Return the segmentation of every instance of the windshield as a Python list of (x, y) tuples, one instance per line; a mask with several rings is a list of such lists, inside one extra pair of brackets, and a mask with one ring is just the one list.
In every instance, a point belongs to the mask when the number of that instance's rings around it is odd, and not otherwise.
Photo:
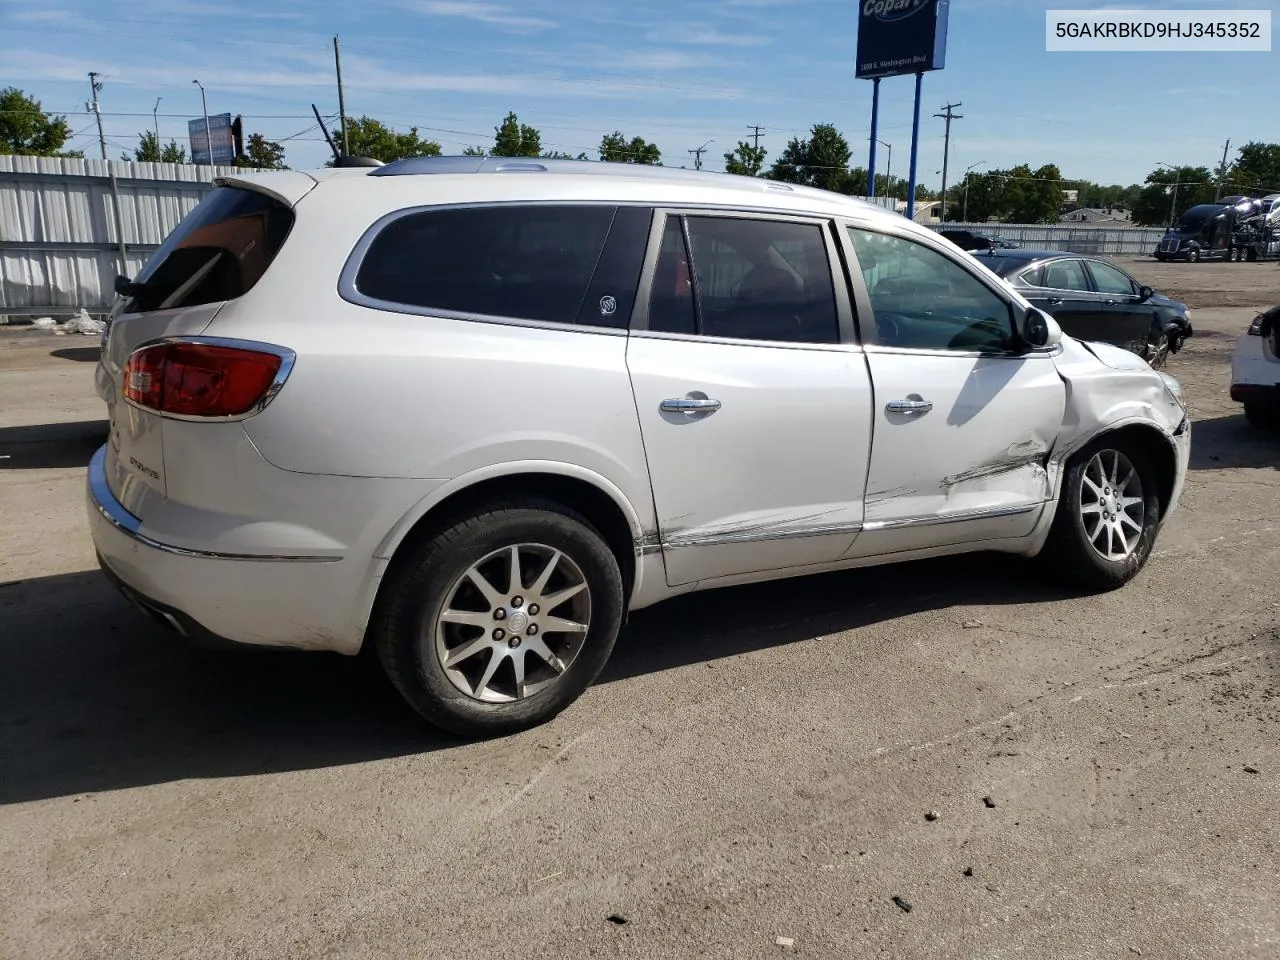
[(141, 285), (124, 311), (143, 312), (219, 302), (242, 296), (258, 282), (282, 246), (295, 218), (290, 207), (263, 193), (235, 187), (219, 186), (211, 191), (188, 213), (141, 270), (134, 282)]

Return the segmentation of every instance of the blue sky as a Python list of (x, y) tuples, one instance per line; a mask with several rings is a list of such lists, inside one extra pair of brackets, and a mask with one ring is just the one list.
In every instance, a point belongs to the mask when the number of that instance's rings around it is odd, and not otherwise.
[[(96, 132), (85, 109), (89, 69), (104, 74), (103, 109), (111, 156), (135, 145), (139, 130), (150, 129), (157, 96), (161, 138), (185, 140), (187, 118), (200, 117), (199, 77), (208, 92), (210, 113), (244, 114), (247, 129), (284, 142), (291, 167), (319, 166), (328, 154), (309, 112), (312, 101), (327, 115), (337, 115), (331, 36), (341, 35), (348, 114), (374, 116), (399, 129), (415, 125), (451, 153), (492, 142), (493, 128), (509, 109), (542, 131), (544, 147), (594, 154), (602, 134), (616, 129), (657, 142), (668, 165), (692, 164), (689, 150), (711, 141), (703, 163), (718, 169), (721, 155), (759, 123), (771, 158), (814, 123), (833, 122), (849, 138), (856, 164), (866, 163), (871, 83), (852, 79), (858, 7), (854, 0), (705, 0), (698, 4), (612, 0), (261, 0), (136, 0), (110, 5), (82, 0), (0, 0), (0, 86), (17, 85), (66, 116), (78, 134), (73, 145), (97, 156)], [(1046, 53), (1045, 9), (1104, 6), (1071, 0), (952, 0), (946, 70), (925, 75), (919, 167), (921, 183), (938, 186), (944, 124), (931, 116), (946, 102), (962, 102), (952, 128), (951, 181), (979, 160), (982, 168), (1057, 162), (1065, 175), (1119, 183), (1140, 182), (1158, 162), (1217, 165), (1225, 141), (1280, 140), (1280, 53)], [(880, 138), (892, 144), (893, 173), (906, 175), (910, 145), (912, 80), (907, 76), (882, 83)], [(1266, 9), (1258, 0), (1133, 0), (1110, 7)]]

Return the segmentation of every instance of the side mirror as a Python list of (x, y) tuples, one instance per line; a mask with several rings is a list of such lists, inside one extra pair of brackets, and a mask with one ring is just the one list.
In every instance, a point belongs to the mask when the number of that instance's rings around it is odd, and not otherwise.
[(1060, 343), (1063, 335), (1060, 326), (1052, 316), (1032, 306), (1023, 313), (1019, 325), (1019, 334), (1024, 343), (1032, 349), (1052, 349)]
[(123, 276), (117, 275), (114, 282), (114, 289), (116, 293), (122, 297), (128, 298), (135, 296), (144, 289), (144, 284), (132, 282), (129, 278)]
[(1154, 294), (1154, 290), (1148, 286), (1144, 285), (1140, 287), (1139, 292), (1140, 302), (1147, 302)]

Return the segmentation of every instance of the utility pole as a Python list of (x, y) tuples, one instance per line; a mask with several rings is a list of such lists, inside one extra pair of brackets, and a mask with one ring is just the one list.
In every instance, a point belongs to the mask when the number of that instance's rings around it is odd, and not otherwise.
[(334, 49), (338, 96), (341, 126), (341, 135), (344, 155), (349, 155), (349, 143), (341, 69), (339, 42), (339, 37), (334, 35)]
[(102, 158), (107, 168), (109, 187), (112, 197), (119, 257), (119, 275), (127, 276), (128, 269), (126, 248), (124, 238), (124, 227), (118, 188), (113, 166), (108, 159), (105, 135), (101, 115), (98, 95), (103, 86), (98, 73), (92, 71), (88, 73), (91, 82), (92, 103), (85, 106), (95, 114), (99, 137)]
[(765, 130), (758, 125), (748, 125), (748, 129), (753, 130), (753, 149), (758, 150), (760, 134)]
[(946, 123), (944, 143), (944, 159), (942, 171), (941, 196), (941, 219), (945, 224), (946, 210), (947, 169), (949, 150), (949, 138), (951, 121), (963, 118), (962, 115), (952, 113), (954, 108), (963, 105), (959, 102), (947, 104), (941, 109), (946, 112), (934, 114), (934, 117), (943, 118)]
[[(208, 153), (208, 163), (211, 169), (213, 168), (213, 150), (209, 117), (208, 113), (206, 93), (202, 83), (197, 79), (193, 79), (192, 83), (198, 86), (201, 92), (203, 116), (206, 135), (206, 146)], [(193, 164), (194, 162), (194, 148), (193, 150)]]
[(1230, 142), (1229, 138), (1224, 145), (1222, 162), (1219, 169), (1218, 185), (1215, 196), (1215, 200), (1221, 197), (1223, 190), (1227, 166), (1227, 159)]
[(687, 152), (694, 156), (695, 170), (701, 170), (702, 166), (701, 157), (709, 144), (714, 142), (714, 140), (709, 140), (701, 146), (697, 148), (691, 149)]

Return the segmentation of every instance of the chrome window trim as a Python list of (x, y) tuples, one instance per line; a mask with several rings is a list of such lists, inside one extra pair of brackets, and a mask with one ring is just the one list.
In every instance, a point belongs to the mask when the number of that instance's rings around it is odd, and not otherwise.
[[(280, 392), (296, 364), (296, 354), (293, 350), (275, 344), (245, 339), (195, 335), (191, 336), (180, 335), (157, 338), (144, 342), (130, 352), (122, 372), (120, 387), (121, 399), (130, 406), (141, 411), (172, 420), (201, 423), (237, 422), (251, 418), (266, 409)], [(215, 346), (233, 349), (242, 349), (275, 355), (281, 360), (281, 364), (263, 397), (245, 413), (222, 416), (200, 416), (165, 412), (141, 405), (124, 395), (125, 380), (124, 373), (129, 361), (139, 353), (156, 346), (174, 343)]]
[(99, 514), (116, 529), (140, 544), (171, 555), (203, 559), (230, 560), (262, 562), (322, 563), (341, 562), (343, 556), (295, 555), (272, 554), (268, 555), (232, 553), (191, 549), (159, 541), (140, 532), (141, 521), (125, 509), (111, 491), (106, 477), (105, 466), (106, 444), (97, 450), (91, 459), (88, 470), (88, 490), (91, 502)]

